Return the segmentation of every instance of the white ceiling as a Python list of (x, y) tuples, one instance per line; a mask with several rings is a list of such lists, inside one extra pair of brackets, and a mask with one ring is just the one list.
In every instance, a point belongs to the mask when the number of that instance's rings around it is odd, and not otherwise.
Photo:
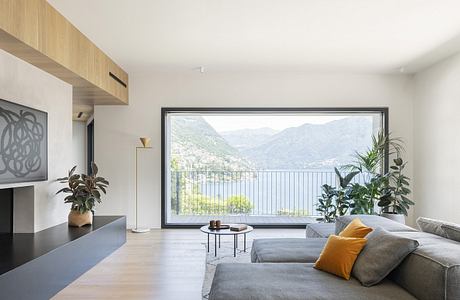
[(291, 71), (316, 70), (390, 73), (398, 71), (403, 65), (408, 72), (416, 71), (460, 49), (459, 37), (460, 31), (460, 0), (455, 0), (47, 0), (105, 52), (130, 73), (157, 70), (185, 70), (203, 66), (209, 70), (287, 70)]

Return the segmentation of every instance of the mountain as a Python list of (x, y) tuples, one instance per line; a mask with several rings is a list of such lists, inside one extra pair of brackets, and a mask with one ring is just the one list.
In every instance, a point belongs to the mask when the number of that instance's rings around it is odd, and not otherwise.
[(292, 169), (315, 168), (330, 168), (339, 165), (349, 163), (351, 159), (350, 156), (357, 151), (362, 151), (366, 150), (371, 141), (372, 133), (372, 122), (370, 118), (362, 117), (354, 117), (337, 120), (323, 124), (305, 124), (298, 127), (288, 128), (268, 138), (264, 143), (252, 148), (247, 148), (241, 151), (249, 161), (253, 162), (256, 167), (260, 169)]
[(176, 116), (171, 118), (171, 132), (172, 139), (171, 146), (171, 150), (173, 162), (178, 169), (209, 170), (249, 170), (250, 164), (242, 155), (238, 150), (233, 147), (208, 124), (202, 117), (196, 116)]
[(271, 128), (263, 127), (265, 128), (249, 129), (242, 129), (238, 130), (221, 132), (220, 135), (232, 146), (240, 151), (256, 147), (264, 143), (269, 140), (269, 138), (279, 132)]

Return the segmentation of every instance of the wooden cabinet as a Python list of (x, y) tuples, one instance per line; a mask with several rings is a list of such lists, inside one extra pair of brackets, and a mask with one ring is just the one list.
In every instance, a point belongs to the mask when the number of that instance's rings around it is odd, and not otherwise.
[(1, 48), (73, 85), (74, 89), (74, 102), (89, 104), (128, 104), (128, 75), (122, 69), (45, 0), (0, 0), (0, 48)]

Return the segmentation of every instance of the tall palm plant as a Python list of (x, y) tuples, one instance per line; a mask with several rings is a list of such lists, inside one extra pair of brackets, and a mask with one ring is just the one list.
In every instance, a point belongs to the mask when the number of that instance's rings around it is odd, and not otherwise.
[(380, 201), (381, 196), (383, 195), (391, 180), (391, 172), (386, 174), (385, 165), (386, 158), (393, 156), (399, 157), (404, 150), (403, 141), (399, 138), (392, 138), (391, 135), (380, 132), (372, 137), (372, 145), (363, 153), (356, 152), (354, 156), (354, 162), (343, 167), (350, 172), (360, 172), (365, 179), (364, 184), (354, 183), (352, 187), (351, 197), (353, 200), (350, 206), (352, 208), (351, 213), (356, 214), (364, 213), (365, 214), (372, 214), (374, 211), (374, 204)]
[(357, 171), (361, 173), (366, 173), (372, 176), (378, 174), (383, 175), (384, 171), (385, 158), (394, 155), (398, 158), (404, 150), (403, 141), (399, 138), (395, 138), (391, 137), (391, 134), (385, 134), (382, 130), (376, 135), (372, 136), (372, 145), (363, 153), (356, 152), (354, 156), (354, 162), (343, 167), (345, 169), (352, 172)]

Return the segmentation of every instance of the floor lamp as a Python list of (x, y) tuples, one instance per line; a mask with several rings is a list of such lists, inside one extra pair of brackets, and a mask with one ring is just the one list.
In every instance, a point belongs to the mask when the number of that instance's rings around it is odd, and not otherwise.
[(136, 226), (132, 230), (133, 233), (145, 233), (150, 231), (150, 229), (148, 228), (139, 228), (138, 225), (138, 182), (137, 178), (138, 174), (138, 153), (139, 149), (149, 149), (153, 148), (149, 146), (151, 139), (146, 137), (141, 137), (140, 140), (142, 144), (142, 146), (141, 147), (137, 146), (136, 148), (135, 163), (135, 214)]

